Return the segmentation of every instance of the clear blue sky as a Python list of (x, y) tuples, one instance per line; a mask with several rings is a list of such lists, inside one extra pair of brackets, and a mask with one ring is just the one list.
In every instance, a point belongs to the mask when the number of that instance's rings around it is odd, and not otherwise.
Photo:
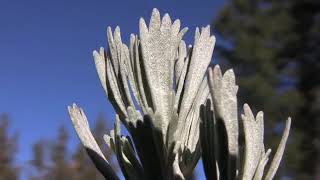
[(224, 3), (223, 0), (160, 0), (156, 1), (148, 0), (141, 1), (137, 0), (115, 0), (111, 1), (105, 0), (0, 0), (0, 112), (9, 113), (12, 129), (20, 133), (18, 161), (24, 162), (30, 158), (32, 142), (41, 138), (51, 138), (55, 136), (60, 125), (65, 125), (70, 131), (71, 144), (79, 142), (72, 128), (67, 111), (67, 106), (75, 102), (82, 106), (91, 122), (95, 120), (99, 113), (103, 113), (108, 119), (113, 119), (113, 111), (105, 96), (97, 76), (92, 58), (92, 51), (106, 45), (106, 26), (114, 27), (119, 24), (124, 42), (128, 42), (130, 33), (137, 33), (139, 17), (144, 17), (148, 22), (153, 7), (157, 7), (162, 14), (169, 13), (173, 19), (179, 18), (182, 22), (182, 26), (190, 27), (186, 37), (190, 43), (194, 35), (195, 27), (209, 25)]

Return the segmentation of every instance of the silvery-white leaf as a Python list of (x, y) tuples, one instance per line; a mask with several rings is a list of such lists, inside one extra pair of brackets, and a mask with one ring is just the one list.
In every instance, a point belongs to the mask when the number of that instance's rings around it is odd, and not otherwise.
[(87, 118), (85, 114), (81, 108), (80, 108), (75, 104), (71, 105), (73, 106), (68, 106), (68, 111), (74, 127), (78, 135), (88, 154), (95, 165), (105, 178), (114, 180), (118, 179), (117, 175), (116, 174), (103, 154), (97, 143), (94, 138), (90, 130)]
[(173, 88), (174, 57), (177, 48), (185, 31), (184, 29), (176, 35), (172, 34), (172, 25), (170, 17), (166, 13), (161, 22), (160, 18), (160, 14), (158, 10), (154, 9), (150, 20), (149, 29), (147, 28), (143, 19), (140, 20), (140, 33), (142, 54), (144, 67), (145, 67), (146, 75), (150, 89), (154, 111), (159, 113), (161, 117), (162, 131), (165, 136), (167, 129), (172, 113), (172, 106), (168, 106), (171, 100), (171, 92)]
[(124, 44), (122, 44), (121, 52), (120, 65), (120, 72), (121, 80), (122, 80), (120, 84), (124, 92), (122, 93), (124, 94), (123, 97), (124, 98), (126, 103), (126, 107), (129, 106), (135, 107), (133, 106), (135, 106), (132, 99), (129, 88), (128, 81), (128, 74), (127, 63), (129, 63), (129, 52), (128, 47)]
[(183, 64), (181, 75), (180, 75), (176, 89), (175, 105), (174, 106), (179, 110), (180, 106), (179, 108), (179, 103), (181, 103), (182, 95), (182, 91), (184, 87), (185, 80), (187, 73), (188, 68), (190, 64), (189, 63), (189, 62), (191, 58), (191, 54), (192, 48), (191, 46), (188, 50), (188, 54)]
[(187, 50), (185, 42), (182, 40), (180, 43), (178, 50), (178, 57), (175, 64), (175, 72), (176, 84), (177, 86), (181, 75), (181, 74), (184, 64), (185, 59), (187, 55)]
[(134, 58), (133, 62), (134, 60), (135, 77), (137, 85), (141, 99), (142, 103), (140, 106), (143, 107), (142, 109), (145, 114), (146, 112), (148, 107), (153, 107), (151, 97), (147, 96), (147, 93), (150, 88), (145, 80), (146, 80), (145, 73), (145, 68), (140, 68), (144, 66), (142, 66), (142, 61), (140, 58), (141, 52), (139, 49), (140, 45), (137, 35), (135, 38), (135, 41), (133, 45), (133, 52), (132, 50), (133, 55), (131, 56)]
[(138, 85), (137, 72), (138, 74), (139, 72), (141, 77), (141, 73), (136, 70), (135, 67), (135, 61), (139, 61), (135, 58), (140, 58), (135, 56), (135, 47), (137, 42), (136, 38), (137, 38), (135, 35), (131, 34), (130, 38), (129, 57), (131, 58), (128, 58), (126, 63), (127, 67), (128, 78), (130, 83), (130, 86), (132, 90), (134, 96), (142, 110), (144, 113), (146, 110), (146, 108), (142, 98), (142, 96), (145, 96), (143, 91), (143, 93), (139, 92), (141, 91), (138, 89)]
[(93, 55), (97, 72), (101, 83), (103, 88), (104, 89), (106, 94), (108, 95), (107, 87), (106, 72), (106, 67), (105, 52), (103, 47), (101, 47), (99, 52), (95, 51), (93, 51)]
[(110, 59), (107, 57), (106, 61), (107, 67), (106, 65), (107, 78), (108, 84), (111, 90), (110, 95), (112, 92), (112, 96), (114, 99), (115, 100), (110, 102), (114, 103), (115, 108), (120, 117), (123, 118), (127, 116), (126, 108), (121, 95), (118, 85), (118, 82), (116, 76), (112, 67)]
[(208, 25), (206, 28), (202, 28), (202, 31), (200, 35), (196, 35), (195, 41), (194, 42), (194, 46), (192, 50), (192, 54), (191, 58), (190, 63), (184, 85), (184, 90), (183, 97), (181, 103), (181, 108), (179, 112), (180, 115), (179, 120), (183, 121), (187, 116), (189, 112), (196, 95), (199, 87), (202, 81), (208, 66), (211, 62), (212, 54), (215, 43), (215, 37), (210, 35), (210, 28)]
[(111, 132), (110, 130), (110, 135), (107, 135), (107, 134), (103, 136), (104, 139), (108, 147), (115, 153), (116, 153), (115, 144), (114, 134), (114, 130), (112, 130)]
[(116, 27), (114, 34), (113, 36), (112, 32), (111, 27), (108, 27), (107, 30), (107, 36), (110, 54), (110, 58), (112, 62), (112, 66), (114, 69), (116, 75), (118, 76), (119, 72), (119, 62), (121, 43), (122, 45), (120, 31), (119, 27)]
[[(236, 95), (239, 87), (235, 83), (235, 76), (233, 70), (231, 69), (227, 71), (222, 75), (219, 65), (216, 65), (213, 70), (209, 67), (209, 80), (210, 90), (216, 111), (216, 115), (223, 120), (227, 132), (228, 140), (228, 150), (230, 154), (229, 159), (229, 166), (238, 169), (237, 164), (238, 154), (239, 148), (238, 141), (239, 133), (237, 101)], [(237, 171), (230, 168), (229, 171)], [(233, 172), (235, 176), (237, 174)]]
[(251, 179), (253, 178), (259, 163), (262, 154), (262, 150), (263, 142), (261, 142), (261, 131), (264, 132), (261, 129), (261, 123), (263, 123), (262, 111), (257, 114), (257, 118), (255, 118), (250, 108), (246, 103), (243, 108), (244, 110), (244, 114), (240, 115), (243, 121), (244, 132), (245, 138), (245, 144), (244, 163), (244, 167), (242, 177), (244, 179)]
[(200, 88), (199, 88), (195, 99), (192, 105), (191, 110), (188, 115), (188, 116), (183, 124), (184, 132), (183, 130), (184, 133), (182, 137), (184, 137), (183, 141), (188, 148), (192, 151), (194, 151), (199, 139), (199, 121), (200, 121), (199, 117), (200, 105), (205, 103), (209, 94), (209, 90), (207, 77), (205, 76), (201, 83)]
[(269, 159), (269, 156), (271, 152), (271, 149), (267, 149), (269, 150), (265, 153), (266, 152), (263, 152), (259, 163), (253, 179), (256, 180), (261, 180), (263, 176), (264, 169)]
[(118, 115), (116, 116), (115, 127), (115, 143), (116, 155), (123, 174), (126, 178), (127, 179), (138, 180), (143, 178), (143, 173), (140, 164), (136, 158), (135, 155), (133, 148), (131, 145), (129, 145), (128, 139), (122, 136), (121, 137), (120, 120)]
[(272, 161), (268, 171), (266, 175), (265, 180), (269, 180), (273, 179), (274, 176), (280, 164), (284, 151), (286, 143), (288, 138), (291, 125), (291, 118), (289, 117), (286, 122), (286, 124), (282, 138)]

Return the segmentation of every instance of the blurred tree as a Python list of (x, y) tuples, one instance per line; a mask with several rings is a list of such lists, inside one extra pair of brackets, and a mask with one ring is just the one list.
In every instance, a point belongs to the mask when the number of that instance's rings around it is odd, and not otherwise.
[(53, 180), (73, 180), (73, 174), (69, 158), (70, 154), (68, 150), (68, 134), (66, 128), (63, 126), (61, 126), (58, 131), (57, 139), (52, 141), (48, 141), (40, 140), (33, 145), (33, 157), (30, 163), (32, 171), (29, 177), (30, 180), (46, 180), (44, 179)]
[(316, 46), (319, 41), (319, 1), (315, 0), (304, 1), (274, 0), (231, 0), (221, 11), (213, 26), (213, 30), (217, 32), (219, 41), (216, 47), (220, 63), (227, 68), (233, 67), (237, 75), (237, 82), (239, 86), (239, 97), (240, 105), (246, 102), (255, 107), (255, 111), (262, 109), (265, 113), (265, 119), (266, 129), (272, 129), (273, 131), (266, 132), (266, 141), (273, 146), (279, 142), (279, 128), (283, 128), (284, 117), (288, 115), (293, 116), (293, 123), (294, 129), (287, 150), (286, 158), (279, 175), (292, 175), (298, 179), (310, 178), (314, 173), (315, 164), (318, 154), (315, 149), (315, 144), (319, 144), (319, 120), (319, 77), (314, 74), (319, 71), (319, 46)]
[(67, 142), (68, 144), (68, 133), (65, 127), (62, 126), (59, 130), (57, 140), (52, 144), (51, 151), (51, 156), (52, 166), (50, 167), (49, 174), (50, 179), (58, 180), (69, 180), (72, 175), (71, 169), (68, 158), (69, 156)]
[(293, 31), (299, 35), (294, 43), (288, 45), (287, 51), (291, 58), (298, 62), (299, 74), (299, 79), (298, 88), (302, 95), (304, 100), (303, 105), (300, 109), (298, 116), (299, 120), (295, 126), (303, 134), (302, 143), (300, 147), (303, 152), (304, 156), (301, 166), (301, 170), (305, 173), (304, 179), (310, 178), (315, 179), (320, 179), (320, 77), (318, 74), (320, 70), (320, 1), (316, 0), (293, 0), (291, 7), (291, 14), (295, 20), (295, 25)]
[(33, 152), (33, 158), (30, 162), (30, 163), (34, 169), (34, 171), (36, 172), (35, 175), (32, 171), (32, 175), (28, 178), (31, 180), (41, 180), (46, 178), (46, 168), (45, 151), (45, 147), (46, 145), (44, 141), (40, 140), (34, 144), (32, 148)]
[(35, 158), (32, 162), (34, 165), (38, 170), (42, 170), (45, 169), (44, 158), (44, 149), (43, 147), (44, 145), (42, 141), (38, 141), (40, 142), (35, 143), (33, 147), (34, 156)]
[(10, 135), (8, 131), (9, 131), (9, 125), (8, 116), (4, 114), (5, 115), (0, 115), (0, 167), (0, 180), (17, 180), (19, 177), (19, 168), (14, 165), (14, 161), (15, 155), (17, 151), (17, 135)]

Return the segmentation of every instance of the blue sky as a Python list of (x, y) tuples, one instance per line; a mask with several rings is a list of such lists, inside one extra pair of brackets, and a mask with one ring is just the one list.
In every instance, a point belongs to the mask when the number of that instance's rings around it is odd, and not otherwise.
[(72, 128), (67, 111), (67, 106), (75, 102), (84, 108), (90, 122), (94, 121), (100, 112), (109, 119), (113, 119), (114, 115), (111, 106), (108, 102), (98, 79), (92, 58), (92, 51), (106, 45), (106, 33), (107, 25), (115, 28), (116, 24), (120, 26), (123, 40), (128, 43), (130, 33), (137, 33), (139, 17), (144, 17), (148, 22), (153, 7), (157, 7), (161, 14), (169, 13), (172, 19), (180, 18), (183, 27), (188, 26), (189, 30), (185, 37), (190, 43), (194, 35), (195, 27), (209, 25), (223, 4), (223, 0), (204, 0), (200, 1), (182, 0), (160, 0), (156, 1), (148, 0), (141, 1), (137, 0), (120, 0), (114, 1), (99, 0), (0, 0), (0, 113), (9, 113), (12, 129), (20, 133), (18, 161), (24, 162), (30, 158), (31, 152), (31, 146), (34, 141), (43, 138), (51, 138), (55, 136), (60, 125), (65, 125), (70, 131), (71, 144), (79, 143)]

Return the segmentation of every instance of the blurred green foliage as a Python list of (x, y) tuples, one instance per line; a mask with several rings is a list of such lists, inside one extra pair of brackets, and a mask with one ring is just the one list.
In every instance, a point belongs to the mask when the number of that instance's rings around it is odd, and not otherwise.
[(215, 52), (219, 60), (219, 64), (223, 64), (223, 68), (234, 68), (239, 86), (239, 96), (240, 105), (246, 102), (253, 106), (256, 111), (261, 110), (265, 111), (265, 122), (267, 131), (265, 132), (267, 144), (275, 147), (279, 141), (279, 128), (283, 127), (285, 117), (290, 115), (293, 119), (293, 127), (286, 150), (285, 158), (277, 176), (289, 176), (295, 179), (310, 179), (319, 178), (320, 126), (320, 75), (317, 75), (320, 71), (320, 2), (316, 0), (307, 0), (303, 1), (295, 0), (231, 0), (220, 12), (212, 27), (218, 38)]

